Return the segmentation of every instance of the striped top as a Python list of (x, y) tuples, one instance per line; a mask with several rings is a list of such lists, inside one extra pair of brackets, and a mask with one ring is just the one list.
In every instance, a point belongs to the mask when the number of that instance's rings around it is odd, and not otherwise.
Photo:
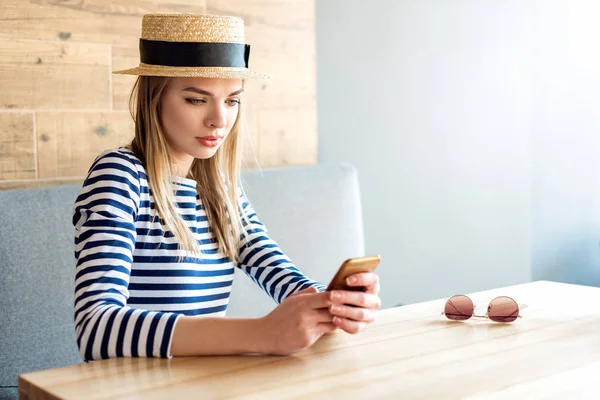
[(139, 159), (128, 149), (121, 148), (102, 153), (94, 162), (73, 207), (73, 223), (75, 227), (76, 282), (74, 315), (77, 343), (84, 361), (117, 357), (171, 357), (170, 350), (174, 328), (179, 316), (225, 316), (234, 276), (234, 267), (239, 267), (271, 297), (278, 303), (291, 294), (312, 286), (324, 291), (324, 286), (305, 277), (291, 262), (268, 235), (266, 228), (261, 224), (251, 206), (242, 194), (239, 200), (240, 209), (248, 218), (249, 222), (240, 240), (240, 263), (236, 265), (219, 251), (214, 236), (210, 230), (202, 202), (196, 192), (196, 181), (189, 179), (179, 178), (177, 183), (173, 183), (178, 211), (197, 239), (201, 250), (201, 256), (178, 259), (182, 254), (173, 235), (162, 222), (153, 220), (155, 204), (144, 169)]

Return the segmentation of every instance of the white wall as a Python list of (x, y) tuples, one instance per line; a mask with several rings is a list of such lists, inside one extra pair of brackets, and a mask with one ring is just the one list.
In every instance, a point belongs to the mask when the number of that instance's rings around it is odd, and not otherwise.
[(600, 286), (600, 141), (600, 3), (596, 0), (535, 0), (532, 62), (533, 68), (532, 79), (535, 98), (533, 105), (531, 135), (533, 169), (532, 204), (533, 238), (533, 279), (545, 279)]
[[(584, 63), (593, 57), (583, 56), (576, 72), (560, 53), (568, 46), (553, 26), (554, 18), (565, 16), (561, 7), (574, 1), (382, 0), (367, 2), (355, 0), (317, 0), (317, 34), (319, 161), (349, 161), (358, 167), (361, 181), (367, 252), (382, 254), (384, 260), (379, 271), (382, 281), (382, 297), (385, 307), (512, 284), (548, 277), (566, 278), (567, 260), (578, 259), (577, 269), (598, 274), (598, 187), (599, 165), (597, 131), (597, 92), (591, 67)], [(575, 39), (585, 35), (588, 44), (572, 51), (598, 51), (590, 47), (600, 30), (592, 26), (592, 17), (585, 29), (569, 31)], [(564, 88), (580, 82), (580, 99), (554, 92), (557, 73)], [(573, 166), (566, 170), (554, 164), (558, 157)], [(555, 196), (566, 183), (571, 189), (567, 195)], [(558, 59), (559, 64), (545, 70), (545, 64)], [(593, 56), (594, 68), (599, 71), (597, 58)], [(565, 45), (554, 51), (556, 42)]]

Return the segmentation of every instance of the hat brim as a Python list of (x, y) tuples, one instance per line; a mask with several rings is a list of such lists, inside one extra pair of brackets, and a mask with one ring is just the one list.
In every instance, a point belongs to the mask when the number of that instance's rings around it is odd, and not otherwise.
[(271, 78), (268, 74), (251, 71), (246, 68), (226, 67), (179, 67), (155, 65), (141, 64), (137, 67), (124, 70), (113, 71), (113, 74), (135, 75), (142, 76), (184, 77), (201, 77), (214, 78), (237, 79), (253, 79), (266, 80)]

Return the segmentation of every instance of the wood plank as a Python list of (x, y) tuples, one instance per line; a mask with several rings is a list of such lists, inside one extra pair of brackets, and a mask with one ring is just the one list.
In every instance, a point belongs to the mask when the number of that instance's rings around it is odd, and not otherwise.
[[(254, 27), (263, 27), (275, 29), (312, 31), (314, 27), (315, 21), (315, 4), (314, 0), (207, 0), (206, 5), (207, 13), (225, 15), (233, 15), (244, 19), (246, 26), (249, 30), (247, 33), (247, 38), (251, 38), (256, 32), (251, 29)], [(272, 37), (267, 41), (261, 41), (261, 45), (267, 45), (270, 43), (280, 43), (281, 38)]]
[(0, 190), (15, 190), (46, 187), (68, 184), (82, 184), (85, 177), (81, 176), (81, 177), (64, 178), (54, 179), (40, 179), (18, 180), (10, 180), (0, 181)]
[(258, 112), (260, 134), (259, 151), (261, 167), (271, 167), (285, 165), (310, 165), (316, 163), (318, 142), (317, 131), (317, 120), (313, 108), (307, 109), (276, 109), (262, 110)]
[(272, 76), (270, 80), (262, 81), (248, 80), (246, 90), (255, 94), (254, 101), (259, 103), (263, 109), (286, 108), (307, 108), (312, 107), (316, 110), (316, 84), (315, 57), (308, 55), (303, 56), (275, 55), (263, 52), (251, 51), (251, 70), (268, 73)]
[(128, 112), (122, 111), (115, 111), (111, 112), (41, 112), (37, 115), (38, 165), (40, 178), (68, 177), (84, 176), (94, 160), (102, 151), (115, 148), (128, 143), (133, 137), (134, 131), (133, 122)]
[(35, 178), (36, 172), (35, 167), (34, 130), (33, 113), (4, 112), (6, 113), (0, 113), (0, 179), (18, 179)]
[[(119, 74), (111, 74), (112, 84), (113, 109), (118, 110), (129, 110), (129, 99), (134, 84), (136, 80), (136, 76), (123, 75)], [(131, 68), (137, 66), (139, 63), (139, 51), (137, 47), (112, 46), (112, 62), (111, 73), (113, 71)]]
[(2, 0), (2, 16), (0, 16), (0, 38), (12, 39), (16, 38), (25, 39), (112, 44), (124, 44), (130, 46), (136, 46), (141, 32), (141, 19), (144, 13), (159, 12), (205, 12), (206, 0), (138, 0), (122, 1), (106, 0), (84, 1), (28, 0)]
[(110, 103), (108, 79), (109, 69), (109, 49), (107, 45), (66, 43), (55, 43), (12, 40), (0, 40), (0, 68), (3, 72), (0, 76), (0, 84), (3, 94), (0, 108), (89, 108), (108, 108)]
[(483, 400), (525, 399), (530, 398), (532, 393), (547, 400), (554, 399), (597, 399), (599, 391), (597, 387), (588, 386), (589, 382), (594, 382), (600, 374), (600, 362), (595, 362), (579, 368), (570, 369), (556, 374), (544, 376), (533, 381), (528, 381), (498, 390), (491, 393), (482, 394), (478, 399)]

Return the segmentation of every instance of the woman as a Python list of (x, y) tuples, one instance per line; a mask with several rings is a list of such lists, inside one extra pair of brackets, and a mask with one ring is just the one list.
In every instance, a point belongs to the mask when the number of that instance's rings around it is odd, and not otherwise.
[[(187, 14), (150, 14), (143, 17), (139, 67), (117, 72), (138, 75), (131, 99), (136, 135), (130, 145), (103, 153), (93, 163), (73, 208), (76, 259), (75, 322), (78, 346), (84, 360), (126, 356), (153, 357), (255, 353), (270, 354), (291, 354), (311, 346), (321, 335), (339, 328), (351, 333), (359, 332), (374, 320), (379, 304), (377, 275), (357, 273), (349, 284), (368, 288), (363, 292), (339, 291), (325, 292), (323, 285), (304, 276), (270, 239), (239, 186), (239, 161), (238, 146), (243, 124), (243, 81), (267, 76), (248, 70), (249, 46), (244, 44), (243, 20), (234, 17)], [(224, 318), (232, 283), (234, 267), (241, 268), (280, 305), (263, 318)]]

